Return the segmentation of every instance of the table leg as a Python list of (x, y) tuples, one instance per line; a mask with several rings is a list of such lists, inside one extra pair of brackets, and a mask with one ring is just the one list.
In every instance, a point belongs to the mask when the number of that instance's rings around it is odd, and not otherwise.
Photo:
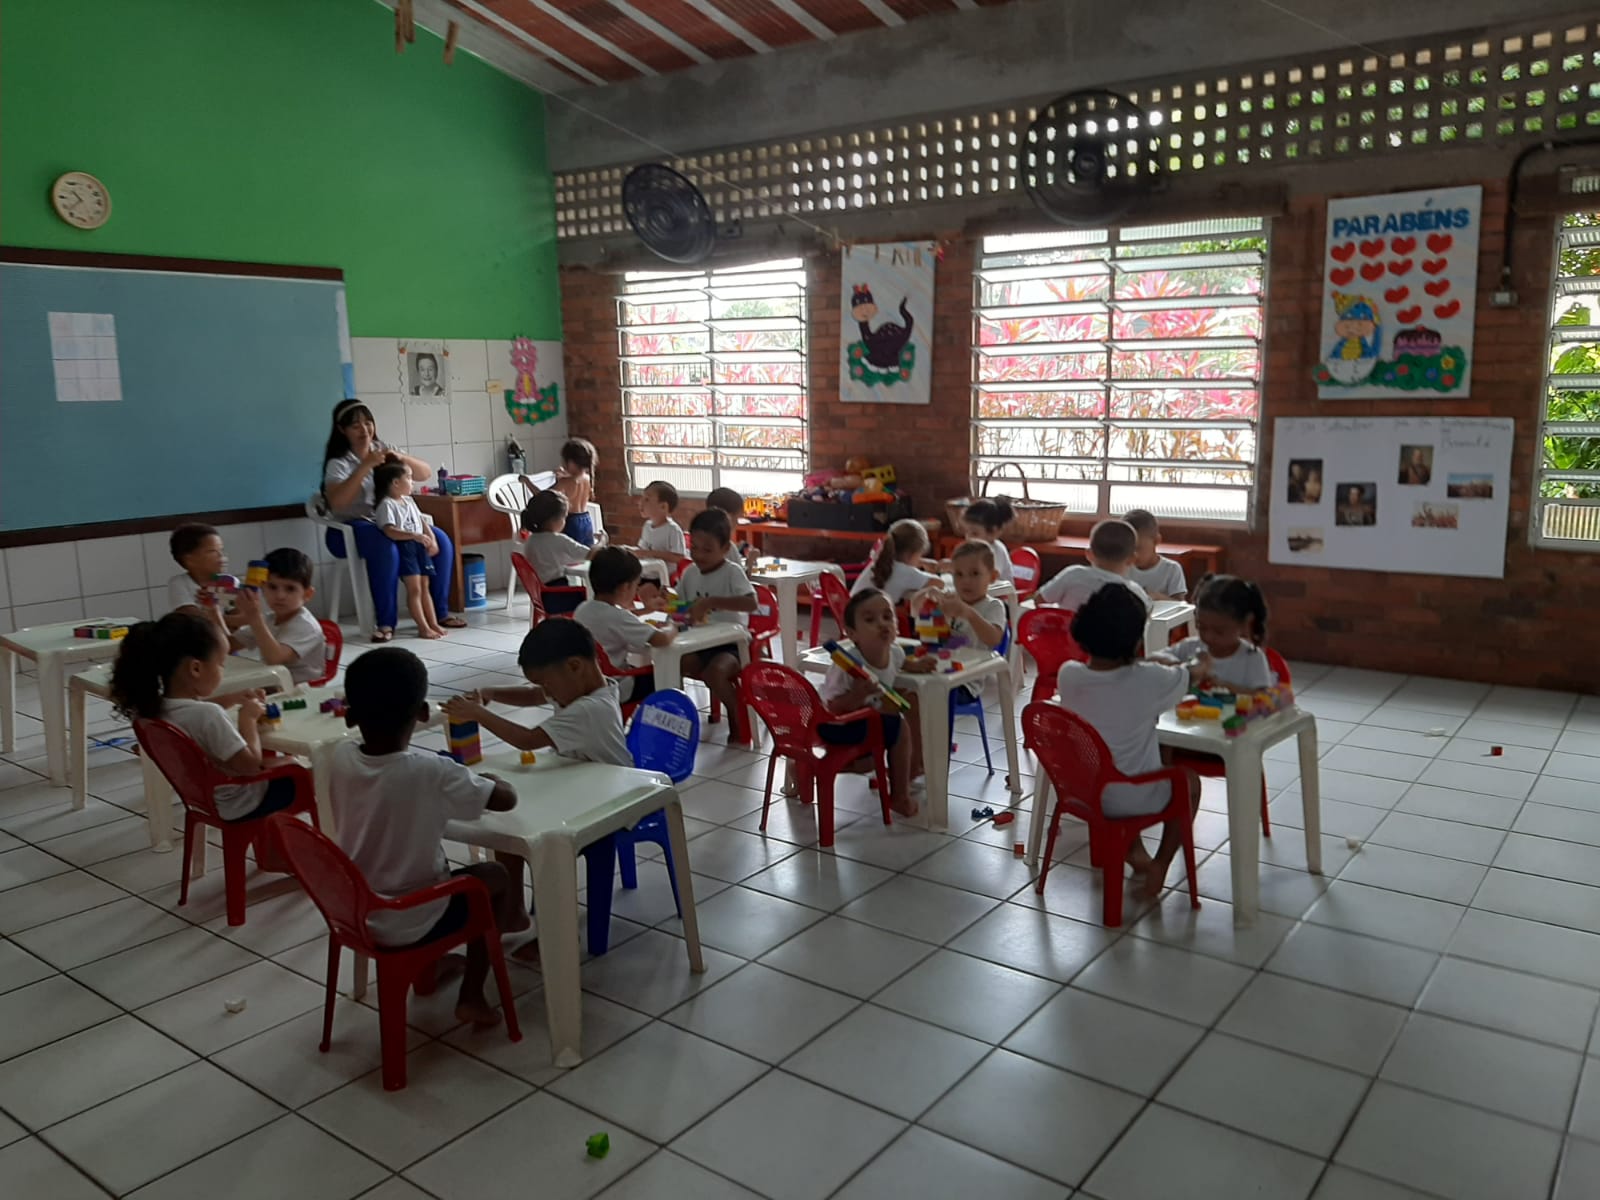
[(172, 833), (170, 816), (172, 797), (170, 786), (164, 776), (146, 754), (141, 754), (140, 759), (143, 781), (147, 822), (152, 848), (155, 852), (164, 853), (172, 850)]
[(1254, 925), (1259, 908), (1260, 810), (1262, 760), (1259, 746), (1249, 746), (1238, 753), (1224, 756), (1230, 833), (1228, 848), (1231, 865), (1232, 900), (1235, 928), (1246, 928)]
[(0, 746), (5, 754), (13, 754), (15, 747), (15, 655), (10, 649), (0, 648)]
[[(528, 861), (533, 874), (534, 906), (537, 919), (548, 1028), (554, 1065), (561, 1068), (576, 1067), (581, 1061), (581, 1001), (575, 857), (576, 849), (567, 837), (544, 836), (528, 844)], [(687, 879), (687, 870), (680, 871), (680, 888)]]
[(1041, 769), (1036, 777), (1032, 800), (1026, 859), (1027, 864), (1031, 867), (1038, 867), (1044, 834), (1048, 819), (1048, 811), (1051, 793), (1049, 778)]
[(949, 749), (949, 690), (930, 688), (917, 691), (922, 754), (925, 772), (925, 807), (923, 815), (929, 828), (936, 831), (948, 829), (948, 782), (950, 762)]
[(675, 796), (664, 806), (676, 877), (681, 917), (691, 972), (695, 974), (704, 973), (705, 969), (698, 930), (697, 916), (693, 893), (686, 834), (680, 800)]
[(665, 646), (651, 648), (651, 655), (654, 683), (657, 690), (682, 689), (681, 652), (673, 642)]
[(86, 804), (87, 791), (88, 747), (86, 691), (74, 680), (69, 686), (69, 697), (70, 775), (73, 792), (73, 808), (82, 810)]
[(1008, 786), (1012, 794), (1019, 797), (1023, 793), (1020, 778), (1019, 753), (1017, 741), (1017, 726), (1015, 710), (1015, 698), (1009, 673), (995, 677), (1000, 698), (1001, 716), (1005, 726), (1005, 741), (1008, 770)]
[(49, 779), (54, 786), (66, 786), (66, 710), (63, 671), (59, 660), (55, 654), (41, 654), (39, 661), (39, 682), (41, 697), (41, 709), (44, 721)]
[(1320, 832), (1320, 793), (1318, 741), (1315, 719), (1311, 718), (1298, 734), (1300, 766), (1300, 785), (1302, 800), (1307, 865), (1309, 873), (1321, 875), (1322, 871)]
[(796, 580), (787, 578), (774, 581), (779, 603), (779, 616), (780, 638), (783, 664), (798, 670), (798, 613), (797, 604), (798, 584)]

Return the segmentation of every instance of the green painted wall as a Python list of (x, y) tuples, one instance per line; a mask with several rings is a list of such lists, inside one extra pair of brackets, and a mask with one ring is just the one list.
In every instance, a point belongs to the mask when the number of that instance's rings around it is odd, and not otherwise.
[[(0, 239), (12, 245), (341, 267), (345, 271), (353, 335), (500, 338), (518, 335), (560, 337), (552, 179), (546, 164), (541, 96), (462, 51), (444, 66), (440, 40), (421, 29), (403, 56), (393, 52), (393, 14), (372, 0), (6, 0), (0, 19)], [(112, 192), (112, 219), (96, 232), (77, 231), (54, 216), (47, 192), (57, 174), (74, 168), (96, 174)]]

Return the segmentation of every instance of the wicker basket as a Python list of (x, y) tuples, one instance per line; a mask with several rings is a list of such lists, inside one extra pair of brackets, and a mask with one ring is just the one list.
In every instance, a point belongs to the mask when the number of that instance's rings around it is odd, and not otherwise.
[[(1067, 513), (1067, 505), (1029, 499), (1027, 477), (1017, 463), (999, 463), (982, 478), (979, 491), (979, 496), (987, 496), (990, 484), (995, 474), (1003, 468), (1009, 468), (1017, 473), (1022, 485), (1023, 500), (1009, 500), (1014, 512), (1014, 520), (1003, 530), (1010, 540), (1022, 542), (1037, 542), (1052, 541), (1059, 535), (1059, 528)], [(963, 497), (946, 502), (947, 519), (952, 533), (958, 532), (966, 509), (973, 501), (974, 497)]]

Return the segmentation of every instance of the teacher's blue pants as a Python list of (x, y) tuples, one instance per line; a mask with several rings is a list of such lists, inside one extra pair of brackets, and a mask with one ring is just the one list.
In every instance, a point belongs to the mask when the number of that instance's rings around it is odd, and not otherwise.
[[(380, 628), (393, 628), (397, 622), (397, 590), (399, 582), (399, 546), (370, 521), (362, 520), (353, 524), (358, 551), (365, 564), (375, 609), (375, 625)], [(433, 530), (439, 551), (432, 558), (434, 573), (430, 581), (430, 589), (437, 616), (442, 619), (449, 613), (448, 596), (454, 565), (454, 547), (447, 534), (435, 526)], [(345, 557), (344, 539), (341, 530), (328, 529), (325, 541), (331, 553), (341, 559)]]

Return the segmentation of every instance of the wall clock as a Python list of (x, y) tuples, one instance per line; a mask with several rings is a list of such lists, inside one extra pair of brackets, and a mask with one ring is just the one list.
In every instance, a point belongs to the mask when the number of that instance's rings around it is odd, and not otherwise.
[(66, 223), (85, 230), (98, 228), (108, 220), (111, 210), (111, 198), (105, 184), (86, 172), (73, 171), (62, 174), (51, 187), (51, 201), (57, 215)]

